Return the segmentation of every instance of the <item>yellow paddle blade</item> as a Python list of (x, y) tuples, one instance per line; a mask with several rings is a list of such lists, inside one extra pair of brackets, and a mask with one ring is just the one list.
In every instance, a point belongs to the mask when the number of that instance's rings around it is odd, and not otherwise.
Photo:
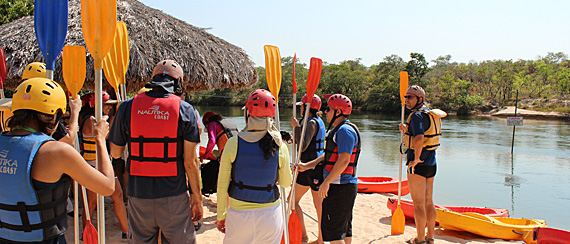
[(282, 70), (280, 53), (278, 48), (274, 46), (266, 45), (264, 46), (265, 58), (265, 63), (266, 77), (268, 85), (270, 91), (278, 103), (278, 97), (280, 89), (282, 76)]
[(62, 68), (64, 81), (66, 85), (68, 90), (72, 95), (73, 98), (76, 98), (79, 91), (83, 86), (86, 74), (86, 49), (82, 46), (64, 46), (63, 50), (62, 59)]
[(392, 216), (391, 223), (391, 235), (402, 234), (404, 233), (405, 227), (405, 217), (400, 205), (398, 205), (395, 211)]
[(125, 84), (125, 74), (126, 74), (129, 62), (129, 51), (128, 34), (126, 24), (123, 22), (116, 22), (116, 30), (112, 45), (109, 51), (103, 60), (103, 69), (106, 77), (112, 87), (114, 88), (115, 92), (118, 92), (118, 84)]
[(88, 49), (94, 60), (94, 69), (103, 69), (103, 59), (109, 50), (113, 41), (115, 33), (117, 19), (116, 6), (116, 0), (81, 0), (81, 20), (83, 35)]
[(401, 71), (400, 74), (400, 96), (402, 107), (404, 107), (405, 106), (405, 102), (404, 97), (408, 88), (408, 73), (405, 71)]

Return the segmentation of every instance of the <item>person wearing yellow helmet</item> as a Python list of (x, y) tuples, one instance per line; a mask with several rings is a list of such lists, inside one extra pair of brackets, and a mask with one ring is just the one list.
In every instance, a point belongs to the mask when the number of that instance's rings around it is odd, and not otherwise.
[(4, 131), (0, 136), (0, 160), (4, 163), (0, 164), (0, 184), (7, 187), (0, 188), (0, 219), (2, 219), (2, 227), (0, 231), (0, 242), (34, 242), (65, 243), (64, 234), (67, 228), (66, 201), (71, 184), (71, 179), (102, 195), (110, 195), (114, 189), (114, 175), (105, 144), (105, 138), (109, 128), (106, 116), (95, 124), (95, 132), (99, 155), (101, 159), (101, 173), (89, 166), (77, 151), (68, 144), (55, 141), (50, 136), (55, 129), (57, 122), (65, 112), (67, 103), (65, 94), (60, 85), (53, 81), (45, 78), (31, 78), (20, 84), (13, 95), (12, 106), (13, 116), (7, 121), (11, 131)]
[(46, 78), (46, 67), (45, 63), (38, 62), (34, 62), (29, 64), (25, 67), (25, 68), (22, 74), (22, 80), (25, 80), (33, 78)]

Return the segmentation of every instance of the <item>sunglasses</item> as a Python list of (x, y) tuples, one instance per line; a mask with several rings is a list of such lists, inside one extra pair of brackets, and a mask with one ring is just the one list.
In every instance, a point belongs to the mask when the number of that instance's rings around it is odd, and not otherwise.
[(413, 95), (407, 95), (403, 97), (406, 99), (411, 99), (416, 97)]
[(332, 108), (328, 107), (325, 109), (325, 112), (329, 112), (331, 109)]

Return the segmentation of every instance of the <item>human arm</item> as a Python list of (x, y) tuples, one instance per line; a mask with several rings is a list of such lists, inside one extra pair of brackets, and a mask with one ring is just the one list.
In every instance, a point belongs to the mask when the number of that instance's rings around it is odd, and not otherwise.
[(290, 162), (289, 152), (287, 146), (283, 141), (279, 149), (279, 163), (278, 178), (277, 180), (279, 185), (283, 187), (289, 187), (292, 183), (292, 175), (291, 171)]
[(82, 102), (81, 104), (81, 99), (78, 95), (75, 99), (71, 98), (69, 100), (70, 112), (69, 125), (68, 134), (73, 145), (71, 146), (73, 146), (77, 137), (77, 134), (79, 130), (79, 111), (80, 113)]
[(337, 160), (328, 176), (325, 178), (323, 182), (319, 188), (319, 192), (318, 193), (321, 198), (325, 198), (328, 196), (328, 192), (330, 185), (331, 182), (337, 178), (341, 176), (342, 173), (346, 168), (349, 164), (349, 162), (351, 155), (352, 154), (344, 152), (339, 154), (338, 160)]
[(218, 176), (217, 193), (217, 227), (221, 232), (225, 233), (225, 221), (227, 208), (228, 190), (231, 176), (232, 164), (237, 154), (237, 136), (236, 136), (229, 139), (226, 144), (223, 152), (220, 159), (220, 167)]
[(211, 154), (217, 142), (216, 138), (217, 132), (221, 129), (219, 125), (215, 122), (211, 122), (206, 125), (206, 126), (208, 133), (208, 142), (205, 153), (200, 157), (203, 159), (208, 158)]
[[(315, 120), (311, 120), (307, 122), (307, 125), (304, 137), (302, 143), (302, 148), (301, 152), (304, 152), (308, 148), (311, 141), (317, 132), (318, 126), (317, 122)], [(301, 131), (299, 131), (298, 136), (299, 134), (299, 139), (301, 135)]]
[(423, 162), (420, 158), (422, 152), (423, 146), (424, 135), (423, 134), (419, 134), (419, 135), (414, 136), (412, 140), (413, 140), (414, 160), (410, 162), (409, 161), (408, 168), (412, 168), (411, 172), (414, 172), (415, 168), (415, 166), (419, 163), (423, 163)]
[(184, 165), (188, 182), (192, 192), (191, 196), (192, 198), (192, 217), (193, 221), (198, 221), (202, 219), (203, 215), (203, 208), (199, 177), (200, 177), (198, 165), (195, 163), (196, 155), (196, 143), (184, 140)]

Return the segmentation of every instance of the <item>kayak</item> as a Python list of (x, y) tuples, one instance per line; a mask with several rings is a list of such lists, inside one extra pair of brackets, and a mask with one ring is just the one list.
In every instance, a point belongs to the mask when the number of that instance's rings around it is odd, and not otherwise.
[[(358, 177), (358, 193), (387, 193), (398, 194), (398, 177)], [(402, 178), (401, 193), (402, 196), (409, 194), (408, 182), (408, 178)]]
[[(199, 156), (202, 157), (203, 157), (205, 153), (207, 148), (202, 146), (200, 146)], [(216, 160), (216, 159), (211, 152), (208, 158), (204, 158), (206, 159), (211, 160)]]
[(460, 213), (449, 210), (440, 209), (436, 209), (437, 213), (436, 219), (439, 223), (440, 227), (447, 230), (464, 231), (490, 238), (496, 238), (500, 239), (521, 241), (524, 239), (528, 239), (528, 236), (532, 235), (533, 228), (540, 227), (546, 227), (546, 222), (542, 220), (515, 218), (499, 217), (491, 217), (477, 213)]
[[(461, 213), (470, 212), (477, 213), (492, 217), (508, 217), (509, 213), (507, 209), (496, 208), (476, 207), (451, 206), (438, 205), (436, 203), (435, 207), (441, 209), (446, 209)], [(413, 202), (409, 200), (401, 199), (400, 205), (406, 219), (414, 219), (414, 207)], [(387, 207), (391, 210), (392, 215), (397, 207), (397, 198), (388, 198)]]
[(532, 240), (540, 244), (570, 244), (570, 231), (567, 231), (553, 228), (543, 227), (537, 227), (533, 229)]

